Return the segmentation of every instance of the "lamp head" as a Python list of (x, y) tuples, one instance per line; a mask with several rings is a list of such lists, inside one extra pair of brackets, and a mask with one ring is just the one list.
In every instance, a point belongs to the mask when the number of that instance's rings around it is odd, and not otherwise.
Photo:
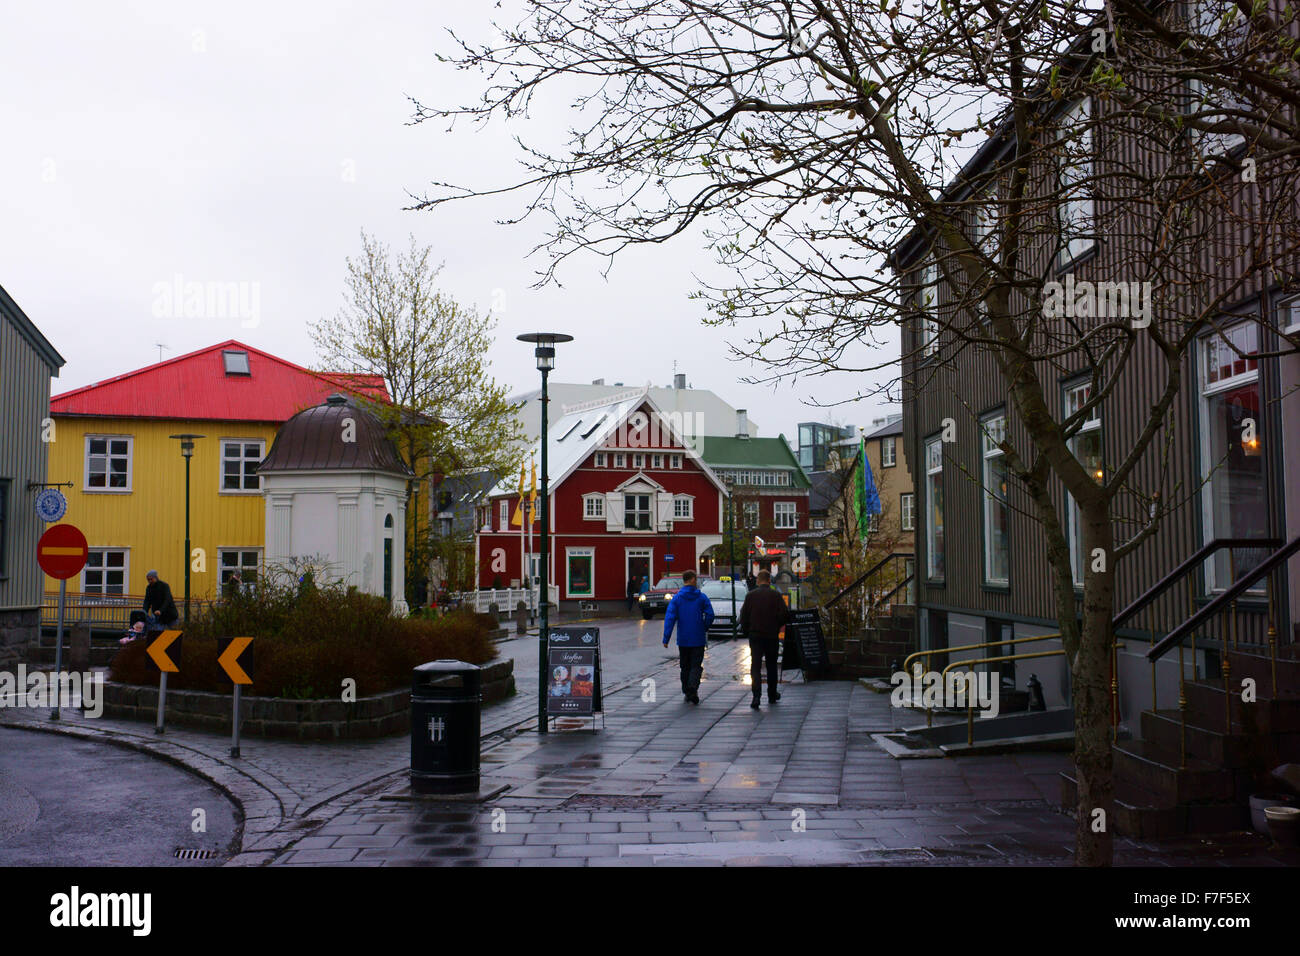
[(196, 439), (200, 439), (207, 436), (191, 433), (184, 433), (176, 435), (171, 435), (170, 438), (181, 440), (181, 452), (184, 458), (188, 459), (192, 457)]
[(535, 344), (535, 355), (538, 369), (545, 372), (552, 370), (555, 366), (555, 344), (573, 341), (573, 336), (562, 333), (537, 332), (518, 335), (518, 340)]

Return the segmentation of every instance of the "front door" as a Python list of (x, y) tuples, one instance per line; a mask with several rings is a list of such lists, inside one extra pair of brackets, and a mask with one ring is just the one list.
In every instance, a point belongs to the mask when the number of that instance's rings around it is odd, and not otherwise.
[[(646, 549), (628, 549), (626, 556), (626, 567), (625, 584), (635, 576), (638, 580), (638, 587), (641, 588), (650, 577), (652, 569), (651, 564), (651, 552)], [(653, 587), (656, 582), (649, 579), (649, 586)]]

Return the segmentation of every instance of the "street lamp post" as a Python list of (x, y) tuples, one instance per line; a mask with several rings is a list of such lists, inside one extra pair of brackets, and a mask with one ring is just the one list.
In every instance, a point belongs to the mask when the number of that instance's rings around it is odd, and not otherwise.
[(190, 466), (196, 440), (207, 436), (190, 433), (168, 436), (181, 441), (181, 452), (185, 462), (185, 534), (184, 557), (184, 624), (188, 626), (190, 606), (191, 584), (190, 492)]
[(541, 460), (540, 505), (541, 513), (539, 587), (540, 618), (538, 652), (538, 734), (547, 734), (547, 650), (549, 634), (549, 598), (548, 579), (550, 551), (549, 546), (548, 465), (548, 403), (547, 384), (548, 374), (555, 366), (555, 344), (573, 341), (573, 335), (537, 332), (518, 335), (517, 340), (534, 343), (537, 368), (541, 373), (542, 386), (541, 397)]
[(738, 638), (738, 615), (736, 611), (735, 575), (734, 558), (733, 516), (732, 487), (733, 483), (731, 478), (727, 477), (723, 479), (726, 487), (727, 501), (726, 524), (727, 558), (729, 566), (729, 576), (731, 580), (732, 618), (731, 630), (733, 642)]

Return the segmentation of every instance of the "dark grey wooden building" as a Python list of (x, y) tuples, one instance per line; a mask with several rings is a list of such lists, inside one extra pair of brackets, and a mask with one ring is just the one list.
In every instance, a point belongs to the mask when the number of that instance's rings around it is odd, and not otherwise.
[(49, 430), (50, 380), (66, 362), (6, 291), (0, 286), (0, 406), (4, 413), (0, 417), (0, 664), (38, 636), (43, 576), (36, 562), (36, 543), (46, 527), (35, 514), (34, 498), (40, 484), (47, 480), (48, 440), (58, 437)]

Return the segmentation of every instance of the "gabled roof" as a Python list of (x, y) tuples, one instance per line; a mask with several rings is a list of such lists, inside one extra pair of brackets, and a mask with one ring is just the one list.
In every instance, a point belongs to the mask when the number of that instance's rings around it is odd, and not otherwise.
[[(601, 447), (627, 418), (638, 409), (647, 408), (651, 416), (658, 416), (660, 431), (667, 431), (675, 441), (683, 446), (679, 452), (697, 463), (702, 471), (719, 490), (725, 491), (725, 486), (704, 460), (692, 449), (646, 391), (638, 395), (601, 405), (589, 407), (564, 415), (553, 423), (548, 423), (547, 465), (550, 487), (556, 488), (591, 454)], [(518, 478), (509, 474), (488, 493), (489, 497), (518, 494)], [(528, 453), (541, 469), (541, 444), (539, 440)]]
[[(381, 375), (315, 372), (232, 339), (217, 344), (52, 397), (50, 414), (106, 417), (282, 423), (303, 409), (318, 405), (334, 392), (354, 393), (385, 401), (389, 398)], [(248, 357), (248, 374), (227, 374), (223, 357), (224, 351), (245, 352)]]
[(645, 484), (662, 491), (665, 487), (661, 483), (656, 481), (641, 471), (639, 471), (615, 487), (614, 491), (622, 491), (635, 484)]
[(44, 361), (50, 369), (50, 375), (57, 377), (60, 369), (66, 362), (25, 313), (0, 285), (0, 313), (14, 326), (21, 336)]
[(874, 430), (868, 432), (863, 436), (868, 439), (873, 439), (892, 436), (899, 436), (903, 434), (903, 427), (902, 418), (900, 414), (895, 420), (889, 421)]
[(794, 471), (792, 486), (802, 488), (810, 487), (809, 481), (785, 438), (782, 434), (779, 438), (747, 438), (704, 436), (702, 443), (702, 457), (713, 468), (777, 468)]

